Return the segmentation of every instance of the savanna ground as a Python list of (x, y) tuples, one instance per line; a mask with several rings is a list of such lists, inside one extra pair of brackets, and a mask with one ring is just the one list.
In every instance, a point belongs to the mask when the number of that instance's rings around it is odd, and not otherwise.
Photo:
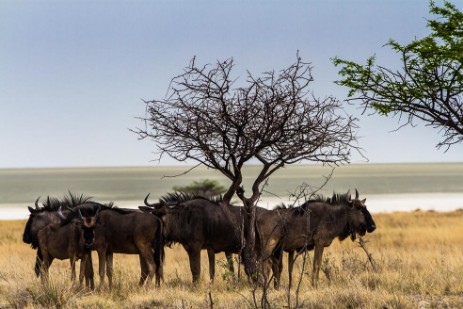
[[(341, 243), (336, 240), (325, 252), (320, 284), (317, 290), (310, 285), (311, 263), (311, 253), (304, 269), (303, 262), (300, 257), (294, 272), (302, 275), (298, 293), (295, 287), (289, 292), (286, 266), (283, 272), (281, 289), (277, 291), (270, 287), (267, 295), (271, 308), (293, 308), (297, 305), (301, 308), (463, 308), (463, 210), (445, 213), (417, 211), (410, 213), (373, 214), (378, 227), (375, 232), (364, 237), (368, 251), (376, 263), (376, 271), (358, 242), (347, 240)], [(78, 291), (71, 287), (68, 261), (55, 261), (50, 269), (51, 283), (44, 287), (32, 271), (36, 252), (21, 241), (25, 221), (16, 221), (0, 221), (0, 308), (225, 308), (253, 308), (261, 305), (261, 288), (255, 292), (243, 276), (237, 282), (224, 266), (225, 262), (223, 254), (218, 255), (216, 279), (211, 286), (208, 281), (208, 268), (206, 256), (202, 258), (202, 281), (195, 289), (192, 285), (187, 256), (182, 247), (176, 246), (172, 249), (167, 248), (163, 282), (160, 288), (138, 286), (139, 265), (137, 256), (115, 255), (115, 282), (112, 290), (90, 291)], [(97, 268), (97, 258), (95, 252), (92, 259)], [(297, 274), (295, 282), (301, 277)]]

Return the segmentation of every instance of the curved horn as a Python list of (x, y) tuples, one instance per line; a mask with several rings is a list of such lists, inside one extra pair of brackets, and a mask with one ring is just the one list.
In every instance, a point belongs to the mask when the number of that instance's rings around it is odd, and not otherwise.
[(39, 199), (40, 201), (40, 196), (36, 199), (35, 204), (35, 209), (37, 210), (41, 209), (40, 208), (38, 204)]
[(82, 220), (83, 220), (83, 217), (81, 213), (80, 209), (78, 209), (79, 218)]
[(356, 193), (355, 199), (358, 200), (359, 198), (359, 194), (357, 189), (355, 189), (355, 193)]
[(66, 220), (66, 218), (63, 214), (61, 208), (61, 206), (60, 206), (57, 212), (57, 214), (59, 217), (60, 218), (63, 220)]
[(148, 194), (145, 198), (144, 200), (144, 204), (149, 207), (153, 207), (157, 204), (156, 203), (150, 204), (148, 202), (148, 198), (150, 194), (149, 192)]

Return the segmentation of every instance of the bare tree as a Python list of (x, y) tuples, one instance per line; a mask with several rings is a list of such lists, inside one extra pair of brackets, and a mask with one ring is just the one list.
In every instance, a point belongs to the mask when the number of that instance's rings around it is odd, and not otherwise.
[[(263, 183), (276, 171), (286, 165), (304, 161), (320, 162), (337, 165), (349, 162), (351, 149), (357, 149), (355, 133), (356, 119), (345, 113), (339, 100), (331, 96), (321, 99), (314, 96), (308, 87), (313, 80), (311, 73), (312, 67), (297, 55), (297, 62), (278, 72), (273, 71), (265, 72), (259, 77), (254, 77), (249, 71), (243, 86), (235, 86), (239, 82), (231, 77), (234, 62), (232, 58), (212, 64), (197, 66), (195, 57), (179, 76), (172, 79), (167, 97), (160, 100), (145, 101), (147, 110), (146, 116), (141, 118), (146, 124), (146, 128), (134, 130), (142, 139), (149, 138), (155, 142), (158, 151), (155, 153), (159, 161), (165, 154), (179, 161), (190, 160), (219, 171), (229, 179), (231, 183), (223, 198), (228, 203), (236, 192), (243, 203), (247, 214), (244, 219), (244, 239), (242, 256), (247, 274), (255, 274), (257, 257), (254, 250), (255, 240), (255, 206), (260, 196)], [(255, 163), (261, 166), (260, 172), (256, 176), (249, 194), (242, 189), (243, 167), (246, 163)]]

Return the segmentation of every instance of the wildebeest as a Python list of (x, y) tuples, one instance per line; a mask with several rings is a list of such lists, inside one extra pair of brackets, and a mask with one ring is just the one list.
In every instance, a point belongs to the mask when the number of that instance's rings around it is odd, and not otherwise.
[(193, 281), (195, 285), (200, 277), (200, 253), (202, 249), (206, 249), (208, 253), (210, 279), (213, 280), (215, 272), (215, 254), (221, 252), (225, 252), (228, 260), (229, 266), (232, 270), (233, 265), (230, 257), (232, 253), (240, 253), (242, 247), (239, 229), (242, 207), (232, 206), (220, 204), (219, 199), (209, 198), (178, 192), (176, 193), (168, 194), (160, 198), (160, 202), (151, 204), (147, 201), (149, 193), (145, 199), (145, 204), (149, 207), (139, 207), (144, 211), (152, 212), (162, 218), (164, 225), (163, 233), (165, 238), (166, 243), (180, 243), (184, 247), (188, 254)]
[[(37, 254), (35, 270), (38, 277), (40, 272), (42, 259), (42, 254), (38, 242), (37, 234), (40, 229), (50, 224), (59, 224), (62, 220), (57, 213), (57, 208), (62, 207), (64, 215), (67, 216), (72, 209), (80, 209), (84, 211), (95, 211), (98, 207), (105, 216), (99, 216), (97, 231), (99, 236), (91, 249), (96, 250), (98, 245), (100, 252), (105, 250), (106, 254), (105, 258), (99, 256), (100, 260), (99, 273), (104, 275), (105, 271), (100, 267), (107, 267), (108, 282), (112, 285), (112, 261), (114, 252), (119, 253), (140, 254), (139, 250), (133, 248), (136, 244), (137, 239), (141, 239), (155, 236), (133, 236), (143, 233), (139, 230), (147, 224), (143, 218), (148, 218), (148, 229), (151, 233), (155, 229), (157, 238), (162, 237), (159, 227), (161, 222), (158, 218), (150, 214), (144, 214), (138, 210), (130, 209), (124, 209), (113, 207), (113, 203), (105, 204), (98, 203), (82, 195), (78, 197), (69, 192), (69, 196), (66, 196), (62, 199), (50, 198), (40, 207), (37, 199), (35, 208), (29, 207), (31, 214), (26, 224), (23, 236), (23, 242), (31, 244), (32, 248), (37, 248)], [(141, 269), (140, 284), (144, 283), (150, 271), (144, 256), (140, 255), (140, 265)], [(94, 288), (93, 273), (93, 268), (90, 255), (86, 268), (86, 284)], [(155, 259), (155, 263), (158, 277), (162, 276), (162, 264), (160, 263), (159, 250), (151, 253), (151, 259)], [(162, 239), (156, 242), (156, 247), (160, 246), (162, 249)], [(129, 215), (135, 213), (141, 215), (141, 219), (133, 219), (138, 215)], [(128, 214), (128, 216), (121, 219), (120, 215)], [(105, 280), (100, 279), (100, 287)], [(160, 279), (156, 279), (159, 285)], [(122, 225), (121, 220), (125, 221)], [(109, 212), (114, 215), (108, 215)], [(112, 230), (117, 232), (111, 233)]]
[[(42, 265), (42, 253), (39, 247), (38, 232), (45, 227), (51, 224), (60, 224), (62, 221), (57, 212), (60, 206), (63, 208), (63, 212), (66, 216), (70, 212), (69, 208), (84, 208), (90, 205), (92, 208), (95, 204), (90, 198), (82, 195), (78, 196), (69, 192), (69, 196), (66, 196), (62, 199), (52, 198), (48, 197), (45, 203), (41, 206), (38, 204), (40, 197), (35, 201), (35, 208), (29, 207), (30, 215), (25, 227), (23, 235), (23, 241), (28, 244), (30, 244), (32, 248), (37, 249), (37, 253), (35, 267), (34, 267), (36, 275), (39, 276)], [(86, 285), (94, 289), (93, 270), (91, 256), (86, 264)]]
[(162, 232), (162, 221), (152, 214), (133, 210), (131, 211), (106, 207), (101, 210), (97, 224), (95, 228), (95, 237), (92, 249), (97, 251), (99, 259), (100, 288), (104, 285), (105, 267), (106, 266), (109, 285), (111, 289), (112, 283), (112, 267), (113, 253), (138, 254), (140, 260), (141, 270), (140, 285), (142, 285), (148, 276), (148, 285), (156, 274), (156, 285), (159, 286), (162, 276), (163, 243)]
[[(342, 194), (335, 194), (330, 198), (318, 196), (307, 201), (299, 207), (283, 209), (277, 209), (262, 213), (257, 219), (257, 227), (259, 236), (260, 256), (262, 260), (273, 260), (275, 285), (278, 289), (281, 271), (281, 253), (285, 251), (289, 252), (292, 259), (294, 252), (300, 252), (304, 250), (314, 250), (312, 285), (317, 286), (322, 258), (324, 248), (330, 245), (336, 237), (341, 241), (350, 236), (353, 241), (358, 233), (362, 236), (375, 230), (376, 226), (371, 215), (365, 205), (366, 199), (360, 200), (357, 189), (355, 199), (351, 199), (350, 193)], [(289, 260), (288, 267), (291, 275), (293, 260)]]
[(90, 249), (93, 243), (95, 225), (98, 218), (99, 207), (93, 215), (82, 215), (81, 209), (77, 209), (78, 217), (69, 216), (71, 219), (64, 217), (60, 208), (57, 213), (63, 222), (54, 224), (50, 224), (41, 229), (37, 234), (38, 243), (38, 247), (42, 254), (41, 273), (42, 282), (48, 281), (48, 272), (51, 262), (55, 259), (70, 259), (71, 271), (71, 279), (74, 285), (76, 276), (75, 271), (75, 263), (77, 259), (81, 258), (81, 263), (79, 279), (79, 287), (81, 287), (84, 278), (87, 261), (91, 253)]

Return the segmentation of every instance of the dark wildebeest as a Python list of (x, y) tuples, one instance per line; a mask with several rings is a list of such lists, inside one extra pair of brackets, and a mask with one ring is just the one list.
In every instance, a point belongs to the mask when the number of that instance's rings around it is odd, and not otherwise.
[(93, 215), (83, 215), (80, 209), (75, 210), (79, 216), (74, 218), (71, 213), (69, 217), (73, 219), (65, 218), (60, 209), (57, 211), (58, 215), (63, 221), (62, 223), (50, 224), (41, 229), (37, 234), (38, 242), (38, 248), (42, 254), (41, 273), (42, 283), (48, 282), (48, 273), (49, 267), (54, 259), (64, 260), (65, 259), (70, 259), (71, 271), (71, 280), (74, 286), (76, 276), (75, 271), (75, 263), (77, 259), (81, 258), (81, 263), (79, 279), (79, 288), (81, 287), (84, 278), (86, 265), (91, 252), (90, 250), (93, 243), (95, 225), (98, 218), (99, 207)]
[(140, 206), (141, 210), (151, 212), (163, 219), (164, 227), (163, 233), (166, 243), (180, 243), (186, 250), (189, 258), (190, 266), (194, 284), (197, 283), (200, 277), (200, 253), (202, 249), (206, 249), (208, 253), (210, 279), (213, 280), (215, 272), (215, 254), (221, 252), (225, 252), (226, 254), (230, 270), (233, 271), (233, 263), (231, 260), (231, 253), (240, 253), (242, 247), (239, 229), (242, 218), (243, 207), (231, 206), (222, 204), (219, 199), (207, 198), (184, 193), (178, 193), (169, 194), (161, 198), (159, 203), (150, 204), (147, 200), (149, 193), (145, 199), (145, 204), (147, 207)]
[[(63, 212), (66, 216), (70, 212), (69, 208), (84, 208), (90, 205), (92, 208), (94, 204), (89, 197), (77, 196), (69, 192), (69, 196), (65, 196), (63, 199), (49, 198), (49, 196), (43, 206), (39, 206), (38, 204), (40, 197), (35, 201), (35, 208), (29, 207), (30, 215), (25, 227), (23, 235), (23, 241), (28, 244), (30, 244), (32, 248), (37, 249), (37, 253), (35, 267), (34, 267), (36, 275), (39, 276), (42, 262), (42, 253), (39, 247), (38, 236), (38, 232), (45, 227), (51, 224), (59, 224), (63, 221), (58, 215), (57, 210), (61, 207), (63, 208)], [(90, 256), (86, 265), (86, 285), (94, 289), (93, 268)]]
[(262, 261), (272, 260), (275, 279), (275, 287), (278, 288), (281, 274), (281, 255), (283, 251), (289, 252), (288, 268), (290, 281), (294, 257), (294, 252), (314, 249), (312, 284), (317, 286), (322, 258), (324, 248), (329, 246), (336, 237), (341, 241), (350, 236), (353, 241), (358, 233), (362, 236), (375, 230), (376, 226), (371, 215), (365, 205), (366, 199), (360, 201), (357, 189), (355, 199), (351, 199), (350, 193), (340, 195), (335, 193), (331, 198), (325, 198), (321, 196), (311, 199), (298, 207), (283, 209), (277, 209), (262, 213), (257, 219), (257, 229), (260, 236), (260, 256)]
[[(114, 212), (121, 214), (137, 213), (143, 215), (139, 210), (129, 209), (113, 208), (113, 202), (105, 205), (94, 202), (89, 198), (82, 195), (80, 197), (69, 193), (69, 195), (62, 199), (50, 198), (40, 207), (37, 200), (34, 208), (28, 207), (31, 214), (25, 228), (23, 236), (23, 242), (31, 244), (32, 248), (37, 248), (37, 255), (35, 269), (37, 276), (40, 274), (42, 259), (42, 254), (40, 248), (38, 248), (38, 242), (37, 234), (40, 229), (50, 224), (59, 224), (62, 219), (57, 215), (57, 211), (61, 206), (65, 217), (72, 211), (68, 209), (80, 209), (83, 211), (94, 211), (98, 208), (102, 209), (114, 209)], [(123, 235), (117, 234), (119, 238), (115, 239), (110, 238), (111, 234), (106, 231), (105, 233), (98, 232), (103, 236), (98, 239), (99, 246), (103, 242), (102, 248), (112, 247), (112, 242), (122, 242), (122, 244), (118, 244), (119, 247), (124, 246), (133, 246), (133, 240)], [(101, 269), (101, 265), (106, 265), (109, 283), (112, 284), (112, 262), (113, 252), (107, 249), (106, 263), (100, 263), (100, 273), (105, 273)], [(86, 284), (94, 288), (93, 272), (93, 268), (90, 255), (87, 263), (86, 272)], [(141, 274), (140, 277), (140, 284), (143, 284), (149, 274), (148, 266), (144, 258), (140, 257)], [(133, 234), (136, 229), (137, 222), (135, 221), (130, 225), (125, 224), (125, 230), (130, 230), (129, 235)], [(108, 226), (108, 230), (117, 229), (117, 225), (121, 223), (116, 220), (116, 222), (107, 222), (106, 216), (104, 221)], [(104, 243), (104, 238), (109, 239), (108, 243)], [(159, 223), (159, 219), (151, 215)], [(157, 270), (162, 273), (162, 267)], [(101, 231), (101, 223), (99, 228)]]
[(148, 275), (148, 284), (151, 284), (153, 278), (156, 274), (156, 285), (159, 286), (162, 276), (163, 245), (162, 230), (162, 222), (159, 218), (152, 214), (133, 210), (131, 211), (106, 207), (101, 210), (97, 224), (95, 228), (95, 237), (92, 249), (97, 251), (99, 258), (100, 287), (104, 285), (105, 267), (106, 263), (109, 287), (112, 288), (113, 260), (113, 253), (138, 254), (140, 259), (141, 271), (140, 284), (142, 286)]

